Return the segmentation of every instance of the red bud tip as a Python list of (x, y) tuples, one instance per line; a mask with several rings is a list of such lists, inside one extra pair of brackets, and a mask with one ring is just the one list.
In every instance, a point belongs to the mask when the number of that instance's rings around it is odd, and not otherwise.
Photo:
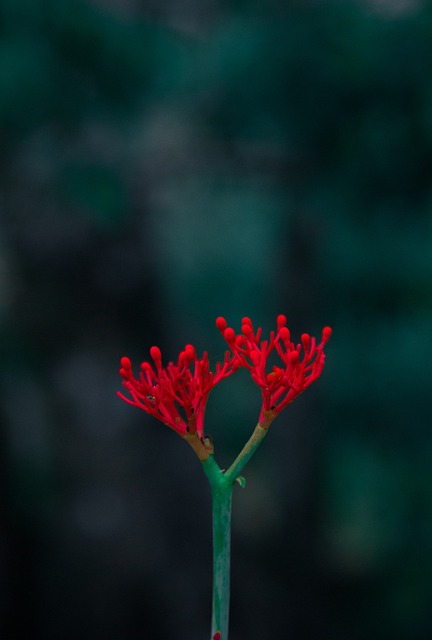
[(142, 362), (144, 363), (141, 363), (140, 367), (143, 372), (147, 372), (152, 371), (152, 367), (151, 367), (150, 363), (146, 362)]
[(121, 377), (125, 380), (128, 380), (131, 376), (131, 370), (129, 369), (120, 368), (119, 372)]
[(250, 324), (246, 324), (246, 323), (242, 325), (242, 333), (247, 336), (248, 336), (253, 333), (253, 330)]
[(211, 640), (221, 640), (221, 634), (218, 630), (213, 636), (213, 639)]
[(131, 362), (129, 358), (127, 357), (122, 357), (120, 361), (121, 367), (124, 369), (131, 369)]
[(194, 345), (187, 344), (185, 348), (184, 353), (187, 360), (192, 361), (196, 357), (195, 348), (192, 346)]
[(301, 339), (303, 346), (306, 352), (309, 349), (311, 341), (310, 335), (306, 333), (304, 333), (303, 335), (302, 333)]
[(242, 320), (242, 325), (248, 324), (251, 328), (253, 325), (252, 320), (248, 317), (243, 317)]
[(294, 365), (298, 362), (299, 358), (299, 354), (298, 351), (294, 350), (290, 355), (290, 361), (292, 365)]
[(224, 332), (227, 327), (227, 323), (224, 317), (218, 317), (216, 320), (216, 325), (219, 331)]
[(283, 325), (280, 329), (280, 332), (279, 332), (282, 339), (285, 343), (288, 343), (290, 340), (290, 332), (288, 328), (284, 326)]
[(327, 326), (326, 328), (325, 326), (322, 332), (322, 342), (325, 343), (329, 340), (332, 333), (332, 331), (331, 327)]
[(235, 338), (235, 333), (233, 329), (228, 327), (228, 328), (225, 329), (223, 333), (225, 340), (230, 344), (234, 342)]
[(253, 350), (252, 352), (251, 350), (250, 356), (252, 363), (256, 366), (260, 361), (260, 352), (257, 350)]
[(161, 353), (160, 349), (156, 346), (152, 346), (150, 350), (150, 354), (157, 367), (161, 367)]
[(277, 318), (277, 325), (279, 329), (286, 326), (286, 316), (282, 314), (279, 314)]

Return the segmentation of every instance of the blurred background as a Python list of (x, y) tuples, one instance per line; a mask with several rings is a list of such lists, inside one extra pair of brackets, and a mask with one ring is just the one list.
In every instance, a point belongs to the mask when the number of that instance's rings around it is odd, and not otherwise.
[[(3, 0), (0, 9), (0, 417), (0, 635), (1, 639), (202, 640), (209, 637), (211, 596), (211, 517), (208, 484), (191, 449), (168, 428), (117, 399), (119, 357), (129, 355), (137, 367), (156, 343), (168, 362), (189, 342), (219, 361), (226, 348), (213, 322), (221, 314), (237, 329), (246, 314), (267, 332), (274, 328), (277, 313), (286, 313), (292, 334), (319, 333), (327, 323), (334, 329), (322, 378), (281, 415), (246, 471), (247, 487), (234, 495), (231, 639), (427, 640), (432, 635), (432, 435), (431, 430), (432, 206), (432, 3), (422, 0), (164, 0)], [(215, 388), (208, 405), (207, 430), (214, 438), (218, 463), (228, 466), (255, 426), (261, 399), (247, 375), (241, 372)]]

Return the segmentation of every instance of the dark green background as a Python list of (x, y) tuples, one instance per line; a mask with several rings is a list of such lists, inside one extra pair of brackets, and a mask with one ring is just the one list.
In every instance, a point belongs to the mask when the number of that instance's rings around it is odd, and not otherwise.
[[(236, 492), (234, 505), (231, 640), (407, 640), (425, 640), (432, 635), (432, 437), (431, 432), (432, 272), (432, 5), (426, 1), (391, 1), (116, 0), (3, 0), (0, 7), (0, 294), (1, 399), (0, 634), (4, 639), (202, 640), (209, 635), (211, 587), (210, 503), (207, 483), (193, 452), (171, 431), (117, 399), (119, 356), (129, 355), (137, 365), (157, 343), (168, 361), (190, 342), (214, 360), (223, 358), (224, 345), (213, 322), (221, 314), (237, 329), (244, 314), (269, 332), (278, 313), (286, 313), (293, 334), (318, 334), (327, 323), (334, 329), (322, 378), (280, 416), (247, 471), (247, 488)], [(220, 465), (227, 466), (255, 426), (260, 394), (241, 372), (218, 387), (210, 398), (207, 423)]]

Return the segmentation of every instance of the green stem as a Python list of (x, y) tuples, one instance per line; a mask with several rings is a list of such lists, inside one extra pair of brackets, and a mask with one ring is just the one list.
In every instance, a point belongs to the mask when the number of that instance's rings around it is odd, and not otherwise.
[(254, 431), (242, 450), (229, 468), (225, 473), (225, 477), (235, 482), (243, 469), (254, 453), (266, 435), (268, 430), (263, 428), (259, 424), (255, 427)]
[(230, 595), (230, 552), (232, 494), (235, 483), (243, 469), (267, 433), (267, 429), (257, 425), (252, 435), (227, 472), (222, 472), (214, 459), (213, 455), (202, 461), (203, 467), (210, 483), (212, 499), (213, 533), (213, 590), (212, 613), (212, 624), (211, 639), (219, 631), (220, 640), (228, 640), (229, 603)]
[(211, 638), (219, 631), (221, 640), (228, 640), (229, 601), (230, 597), (230, 551), (232, 494), (234, 483), (225, 477), (211, 455), (207, 460), (203, 462), (203, 467), (211, 485), (213, 520), (213, 590), (212, 613), (212, 625)]

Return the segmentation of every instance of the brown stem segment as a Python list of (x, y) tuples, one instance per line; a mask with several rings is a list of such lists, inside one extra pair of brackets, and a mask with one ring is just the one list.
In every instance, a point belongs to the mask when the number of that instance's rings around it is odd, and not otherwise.
[(212, 443), (210, 439), (205, 437), (202, 441), (196, 432), (195, 433), (185, 434), (183, 437), (188, 443), (192, 448), (201, 462), (205, 462), (214, 451)]

